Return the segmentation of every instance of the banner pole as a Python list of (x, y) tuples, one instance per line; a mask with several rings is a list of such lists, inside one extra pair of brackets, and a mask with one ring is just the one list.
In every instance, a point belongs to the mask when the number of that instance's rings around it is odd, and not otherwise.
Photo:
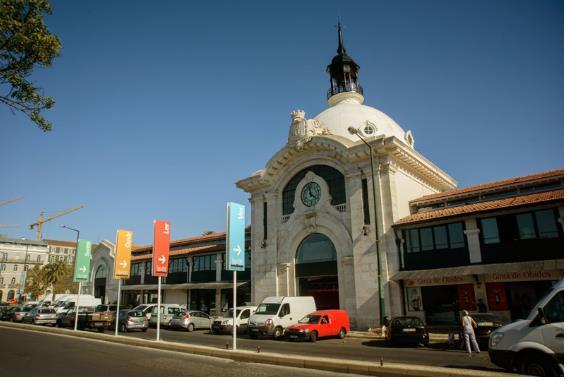
[(233, 270), (233, 350), (236, 350), (237, 324), (236, 305), (236, 295), (237, 297), (236, 288), (237, 272)]
[(118, 336), (118, 332), (120, 315), (120, 309), (121, 291), (121, 287), (122, 279), (118, 279), (118, 295), (117, 302), (116, 317), (115, 332), (115, 336)]
[(157, 330), (156, 337), (157, 335), (156, 341), (158, 341), (159, 343), (160, 337), (160, 327), (161, 315), (160, 311), (161, 299), (161, 276), (158, 276), (158, 294), (157, 313)]
[(79, 302), (81, 291), (82, 283), (80, 280), (79, 284), (77, 297), (75, 306), (76, 310), (75, 316), (74, 331), (77, 331), (78, 324), (79, 306)]

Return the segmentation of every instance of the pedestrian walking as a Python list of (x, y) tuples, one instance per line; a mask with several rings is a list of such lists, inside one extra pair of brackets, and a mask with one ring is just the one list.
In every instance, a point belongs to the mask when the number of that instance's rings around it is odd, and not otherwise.
[(471, 356), (471, 343), (473, 348), (476, 353), (480, 353), (480, 351), (476, 338), (474, 330), (477, 326), (476, 322), (473, 318), (469, 316), (469, 312), (463, 309), (463, 316), (461, 320), (461, 324), (463, 329), (463, 338), (467, 352), (470, 358)]

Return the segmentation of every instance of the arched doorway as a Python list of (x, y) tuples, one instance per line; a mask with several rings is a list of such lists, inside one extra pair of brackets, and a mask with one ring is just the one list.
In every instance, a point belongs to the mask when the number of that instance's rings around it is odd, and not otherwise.
[(296, 257), (295, 273), (298, 280), (299, 291), (299, 295), (304, 296), (313, 296), (318, 309), (340, 309), (338, 283), (337, 259), (335, 246), (327, 236), (319, 233), (314, 233), (306, 237), (299, 246), (297, 250)]
[(94, 283), (94, 297), (101, 299), (102, 303), (105, 303), (106, 282), (107, 272), (107, 267), (103, 264), (98, 266), (95, 274)]
[(10, 301), (14, 299), (15, 295), (15, 291), (13, 290), (9, 290), (8, 294), (7, 295), (7, 301)]

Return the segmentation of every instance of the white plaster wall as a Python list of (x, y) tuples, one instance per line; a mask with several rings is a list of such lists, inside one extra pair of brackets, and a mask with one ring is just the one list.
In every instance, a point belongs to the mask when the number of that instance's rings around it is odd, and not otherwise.
[(187, 303), (187, 292), (184, 290), (165, 290), (161, 292), (165, 292), (164, 304), (165, 303), (175, 304), (186, 305)]

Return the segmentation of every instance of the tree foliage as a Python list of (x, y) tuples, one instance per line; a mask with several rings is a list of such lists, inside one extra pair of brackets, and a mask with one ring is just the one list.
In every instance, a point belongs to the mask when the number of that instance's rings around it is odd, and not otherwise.
[(32, 300), (36, 299), (40, 296), (45, 294), (49, 286), (45, 276), (44, 268), (39, 268), (41, 266), (37, 265), (32, 268), (28, 269), (26, 276), (24, 291), (30, 295)]
[(51, 4), (46, 0), (0, 0), (0, 101), (12, 109), (25, 113), (42, 131), (51, 131), (52, 124), (41, 115), (42, 111), (49, 109), (55, 104), (53, 98), (43, 95), (41, 89), (36, 87), (29, 79), (35, 66), (44, 67), (50, 67), (54, 58), (58, 56), (61, 46), (59, 39), (48, 31), (43, 18), (43, 14), (51, 14)]
[(78, 283), (73, 282), (73, 269), (72, 265), (60, 260), (56, 261), (56, 262), (48, 264), (43, 267), (36, 266), (28, 270), (26, 279), (25, 292), (31, 295), (34, 300), (47, 293), (48, 290), (51, 290), (53, 294), (62, 293), (68, 293), (68, 291), (76, 291), (78, 288)]

